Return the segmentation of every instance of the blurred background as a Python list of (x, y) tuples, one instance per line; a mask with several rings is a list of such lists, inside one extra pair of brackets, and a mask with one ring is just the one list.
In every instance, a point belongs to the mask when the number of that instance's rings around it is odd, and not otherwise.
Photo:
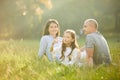
[(79, 36), (80, 30), (81, 29), (84, 22), (87, 18), (93, 18), (97, 20), (99, 24), (99, 31), (105, 35), (107, 37), (115, 37), (119, 39), (120, 35), (120, 0), (0, 0), (0, 39), (40, 39), (40, 38), (42, 35), (43, 30), (44, 26), (45, 23), (48, 19), (53, 18), (58, 20), (61, 27), (61, 35), (62, 35), (64, 30), (67, 29), (74, 29)]

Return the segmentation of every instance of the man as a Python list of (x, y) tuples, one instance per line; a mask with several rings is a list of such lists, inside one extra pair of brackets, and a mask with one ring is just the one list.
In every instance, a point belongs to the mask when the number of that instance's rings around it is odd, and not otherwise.
[(104, 35), (100, 34), (97, 30), (98, 30), (98, 24), (96, 20), (94, 19), (87, 19), (87, 21), (86, 19), (84, 23), (83, 30), (84, 34), (86, 34), (86, 39), (85, 48), (87, 55), (87, 61), (88, 65), (91, 65), (89, 66), (93, 65), (97, 65), (105, 63), (106, 64), (110, 64), (111, 62), (111, 58), (109, 48), (107, 42), (103, 36)]

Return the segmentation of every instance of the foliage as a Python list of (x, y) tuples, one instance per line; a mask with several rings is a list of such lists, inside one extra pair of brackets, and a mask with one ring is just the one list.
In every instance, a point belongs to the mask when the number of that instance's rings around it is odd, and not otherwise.
[(42, 16), (44, 12), (44, 9), (50, 9), (52, 8), (52, 4), (50, 0), (28, 0), (30, 1), (26, 0), (13, 0), (9, 1), (5, 0), (1, 0), (3, 1), (0, 1), (1, 6), (0, 9), (0, 36), (2, 38), (12, 38), (10, 37), (16, 38), (20, 38), (29, 37), (31, 36), (33, 31), (35, 32), (36, 26), (37, 25), (36, 21), (39, 22), (40, 22)]
[(64, 30), (69, 28), (74, 29), (79, 35), (79, 29), (82, 28), (83, 23), (85, 19), (89, 18), (93, 18), (97, 20), (99, 24), (99, 30), (105, 32), (107, 31), (111, 33), (111, 31), (118, 30), (119, 33), (120, 31), (120, 7), (120, 0), (63, 0), (28, 0), (13, 0), (9, 1), (5, 0), (1, 0), (0, 3), (0, 38), (7, 39), (12, 38), (17, 39), (21, 39), (21, 38), (25, 39), (30, 38), (39, 38), (42, 34), (43, 27), (46, 21), (51, 18), (54, 18), (58, 20), (60, 24), (61, 28), (61, 32), (62, 34)]
[[(113, 64), (109, 66), (100, 65), (99, 67), (91, 69), (89, 68), (83, 67), (71, 66), (67, 67), (57, 63), (51, 62), (50, 62), (44, 57), (41, 59), (38, 58), (38, 54), (39, 42), (36, 40), (22, 40), (24, 39), (19, 40), (15, 40), (15, 41), (11, 39), (8, 41), (2, 40), (4, 41), (0, 41), (0, 52), (1, 50), (0, 57), (0, 79), (3, 80), (40, 80), (77, 80), (119, 80), (120, 78), (120, 59), (119, 61), (120, 52), (119, 47), (120, 49), (120, 40), (118, 43), (117, 39), (113, 38), (114, 39), (109, 38), (108, 41), (110, 47), (112, 59), (113, 59), (112, 62)], [(81, 40), (78, 42), (81, 43)], [(84, 42), (83, 40), (82, 42)]]

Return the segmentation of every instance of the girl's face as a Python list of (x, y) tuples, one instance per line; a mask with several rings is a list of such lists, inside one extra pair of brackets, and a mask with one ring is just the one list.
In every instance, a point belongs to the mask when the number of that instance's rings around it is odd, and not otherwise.
[(64, 33), (63, 38), (63, 43), (67, 45), (71, 45), (71, 44), (74, 40), (71, 36), (71, 34), (69, 33)]
[(48, 30), (50, 35), (56, 36), (57, 32), (58, 34), (59, 29), (57, 24), (55, 23), (51, 23)]

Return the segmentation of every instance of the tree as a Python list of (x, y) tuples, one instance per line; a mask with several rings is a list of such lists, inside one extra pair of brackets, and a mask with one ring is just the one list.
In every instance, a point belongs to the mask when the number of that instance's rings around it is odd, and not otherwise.
[[(116, 31), (120, 31), (120, 0), (96, 0), (94, 4), (96, 9), (96, 10), (101, 12), (105, 15), (113, 15), (115, 19), (115, 29)], [(100, 4), (95, 4), (98, 3)]]
[[(39, 23), (41, 19), (45, 9), (51, 9), (52, 7), (52, 5), (51, 0), (28, 0), (30, 1), (26, 0), (14, 0), (6, 1), (8, 0), (3, 0), (1, 1), (0, 2), (0, 25), (1, 23), (0, 28), (0, 38), (11, 38), (9, 37), (18, 38), (26, 38), (32, 36), (29, 34), (32, 34), (32, 31), (35, 27), (36, 29), (36, 22), (38, 22)], [(38, 20), (35, 20), (36, 19)]]

